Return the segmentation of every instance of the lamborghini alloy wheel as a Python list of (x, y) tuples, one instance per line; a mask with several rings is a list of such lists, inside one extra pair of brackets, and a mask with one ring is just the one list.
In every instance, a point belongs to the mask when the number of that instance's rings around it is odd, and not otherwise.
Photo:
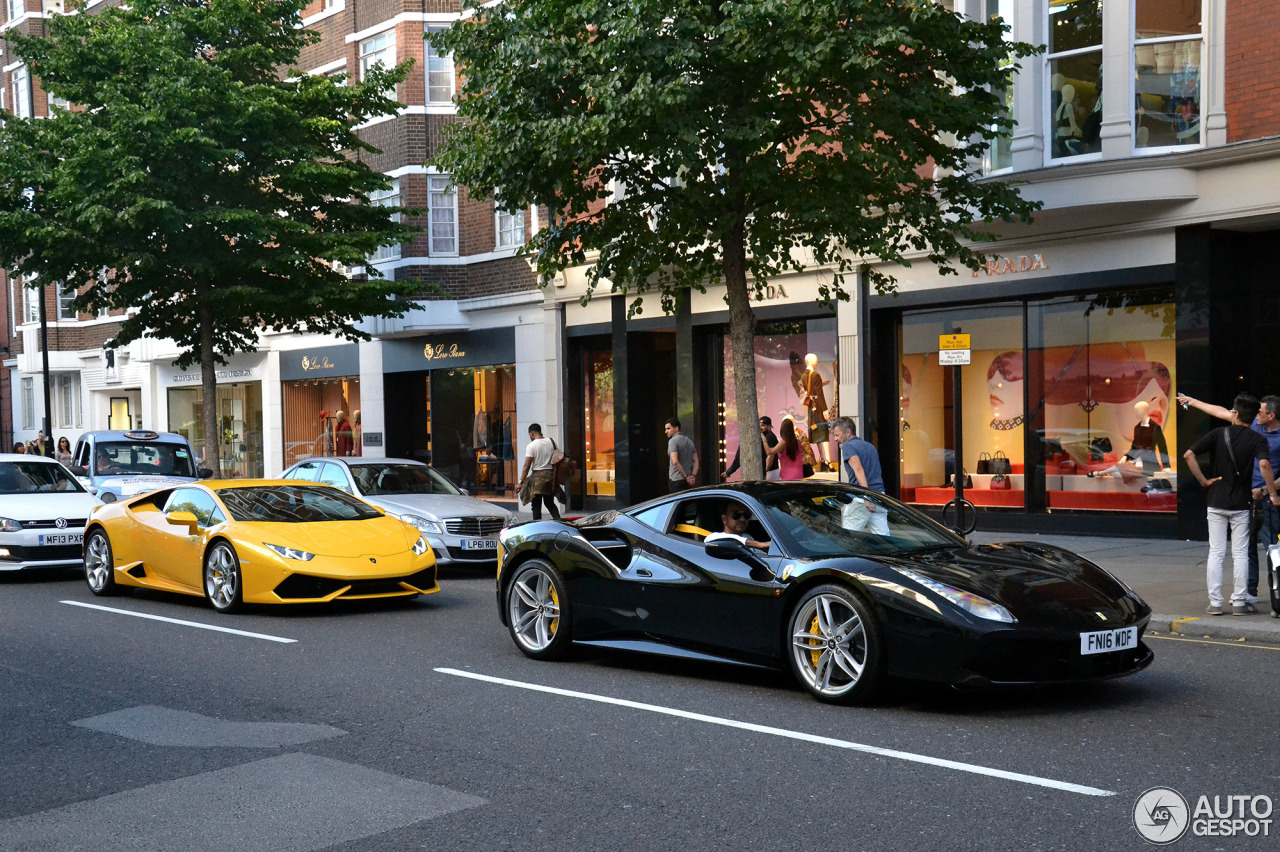
[(812, 589), (801, 599), (792, 615), (789, 633), (790, 648), (789, 661), (798, 680), (819, 700), (835, 703), (850, 703), (868, 700), (877, 688), (884, 668), (884, 652), (880, 628), (871, 607), (851, 589), (835, 585), (824, 585)]
[(119, 589), (115, 581), (112, 550), (108, 536), (102, 529), (95, 529), (89, 535), (84, 544), (84, 566), (86, 581), (92, 593), (98, 596), (107, 596), (117, 593)]
[(204, 584), (207, 597), (216, 610), (226, 613), (236, 611), (242, 604), (242, 589), (240, 564), (234, 550), (230, 544), (224, 541), (219, 541), (211, 548), (206, 556), (204, 570)]

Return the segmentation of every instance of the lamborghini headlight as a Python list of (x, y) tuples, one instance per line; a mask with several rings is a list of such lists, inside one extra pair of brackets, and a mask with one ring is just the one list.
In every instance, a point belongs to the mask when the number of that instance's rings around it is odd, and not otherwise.
[(924, 576), (912, 570), (899, 567), (896, 570), (941, 596), (972, 615), (985, 619), (1005, 623), (1013, 623), (1017, 620), (1006, 608), (979, 596), (956, 589), (950, 586)]
[(0, 518), (0, 532), (15, 532), (23, 530), (22, 524), (19, 521), (7, 518)]
[(437, 521), (432, 521), (417, 515), (411, 514), (404, 514), (399, 516), (401, 520), (413, 526), (421, 532), (429, 533), (439, 535), (444, 535), (445, 531), (442, 524)]
[(303, 561), (309, 561), (314, 558), (315, 554), (295, 548), (264, 542), (264, 545), (279, 555), (285, 558)]
[(420, 535), (412, 548), (414, 554), (419, 555), (424, 554), (429, 548), (426, 539)]

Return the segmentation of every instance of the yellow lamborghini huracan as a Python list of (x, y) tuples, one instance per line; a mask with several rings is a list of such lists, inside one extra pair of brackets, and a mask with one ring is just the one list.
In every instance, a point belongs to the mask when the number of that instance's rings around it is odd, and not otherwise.
[(84, 566), (89, 589), (96, 595), (110, 595), (126, 585), (206, 597), (219, 612), (231, 612), (246, 603), (307, 603), (387, 597), (407, 597), (438, 592), (434, 554), (417, 529), (333, 487), (292, 481), (256, 480), (209, 480), (181, 485), (94, 508), (84, 534)]

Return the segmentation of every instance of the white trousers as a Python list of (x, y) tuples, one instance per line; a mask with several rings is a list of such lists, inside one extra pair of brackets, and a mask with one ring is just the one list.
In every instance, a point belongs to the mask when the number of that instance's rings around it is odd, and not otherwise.
[(1229, 530), (1232, 549), (1233, 575), (1232, 605), (1244, 605), (1247, 600), (1248, 549), (1250, 544), (1250, 509), (1234, 511), (1209, 508), (1207, 512), (1209, 539), (1209, 550), (1207, 566), (1208, 599), (1211, 606), (1222, 606), (1224, 601), (1222, 587), (1228, 535)]

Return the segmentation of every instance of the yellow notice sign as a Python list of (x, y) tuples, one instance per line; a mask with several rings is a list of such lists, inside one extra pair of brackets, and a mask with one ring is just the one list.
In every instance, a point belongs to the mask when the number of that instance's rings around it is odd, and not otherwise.
[(939, 350), (943, 351), (950, 350), (956, 350), (971, 349), (971, 334), (945, 334), (939, 336)]

